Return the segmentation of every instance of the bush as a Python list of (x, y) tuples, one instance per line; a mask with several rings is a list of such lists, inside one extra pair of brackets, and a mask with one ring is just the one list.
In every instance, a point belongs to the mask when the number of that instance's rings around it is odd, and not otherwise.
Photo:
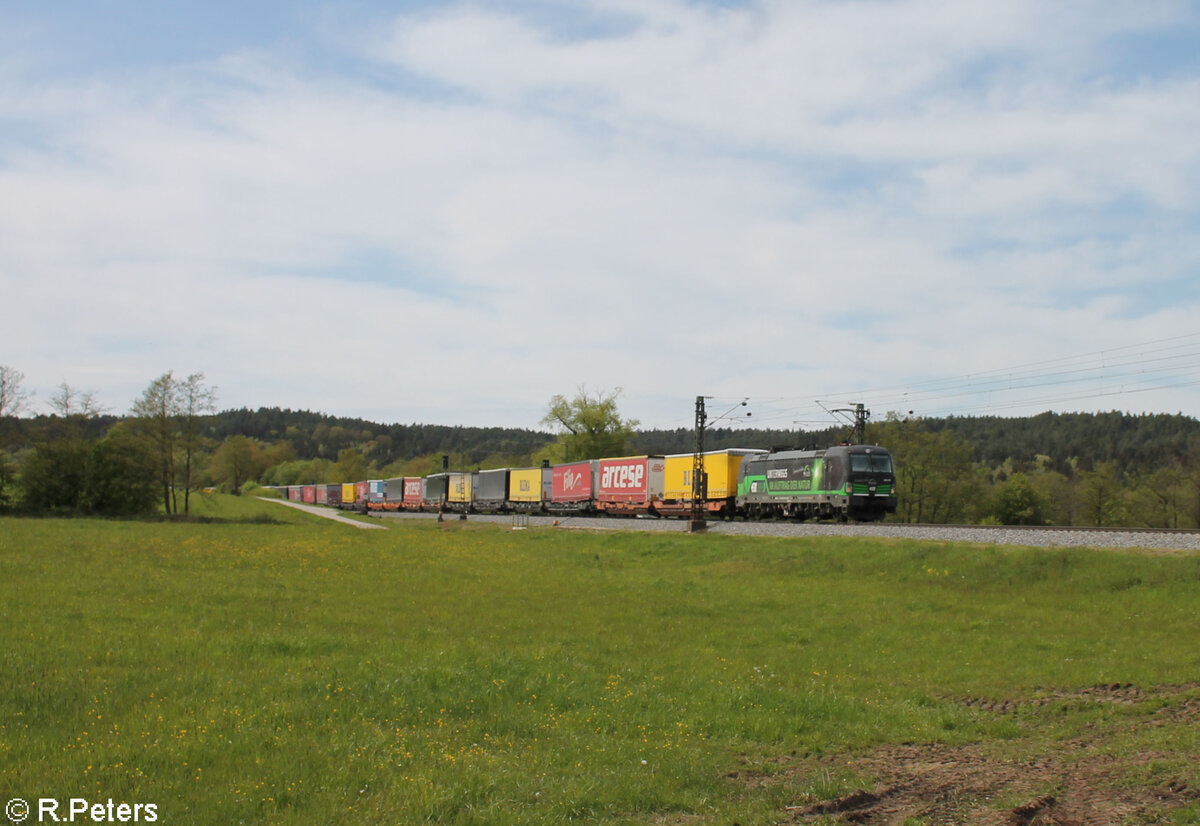
[(1000, 524), (1009, 525), (1047, 525), (1047, 501), (1033, 486), (1024, 474), (1016, 474), (1007, 480), (994, 497), (993, 514)]
[(157, 505), (158, 487), (155, 458), (149, 446), (118, 425), (103, 439), (92, 443), (72, 438), (37, 445), (22, 469), (19, 477), (22, 510), (34, 513), (90, 514), (108, 516), (123, 516), (152, 513)]
[(6, 510), (11, 503), (11, 497), (12, 483), (15, 477), (15, 467), (12, 462), (7, 453), (0, 451), (0, 511)]
[(26, 511), (44, 513), (49, 512), (66, 513), (79, 511), (88, 471), (88, 444), (80, 439), (70, 438), (36, 445), (32, 454), (26, 461), (19, 476), (21, 495), (21, 508)]
[(160, 491), (157, 476), (157, 462), (155, 454), (147, 443), (134, 437), (125, 428), (117, 426), (103, 439), (93, 444), (90, 454), (84, 491), (80, 505), (84, 511), (100, 515), (125, 516), (151, 513), (156, 510)]

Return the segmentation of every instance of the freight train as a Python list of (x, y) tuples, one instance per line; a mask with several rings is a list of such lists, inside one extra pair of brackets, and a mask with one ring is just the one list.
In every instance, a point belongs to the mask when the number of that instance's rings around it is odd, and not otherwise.
[[(405, 477), (327, 485), (298, 485), (275, 488), (290, 500), (368, 511), (409, 511), (477, 513), (531, 513), (557, 515), (687, 516), (692, 514), (694, 457), (693, 453), (595, 459), (538, 467), (467, 471), (446, 470), (423, 477)], [(840, 445), (821, 450), (790, 450), (726, 449), (707, 452), (702, 456), (706, 478), (705, 514), (712, 518), (878, 521), (897, 510), (896, 477), (891, 454), (877, 445)]]

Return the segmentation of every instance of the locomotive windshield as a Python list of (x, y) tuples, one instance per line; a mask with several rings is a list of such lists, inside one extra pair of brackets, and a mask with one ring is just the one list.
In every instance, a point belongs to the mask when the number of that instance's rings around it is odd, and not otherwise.
[(883, 453), (851, 453), (850, 458), (851, 472), (862, 472), (893, 473), (893, 467), (890, 455)]

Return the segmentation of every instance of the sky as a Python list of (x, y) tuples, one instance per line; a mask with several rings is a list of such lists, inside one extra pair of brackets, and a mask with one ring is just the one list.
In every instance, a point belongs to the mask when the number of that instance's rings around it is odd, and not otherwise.
[(0, 2), (0, 362), (20, 370), (38, 413), (64, 381), (119, 415), (162, 373), (203, 373), (221, 408), (274, 406), (401, 423), (538, 428), (553, 395), (620, 390), (620, 413), (647, 428), (691, 426), (696, 395), (707, 395), (713, 418), (749, 412), (758, 427), (827, 426), (841, 407), (864, 402), (874, 415), (1030, 415), (1050, 409), (1200, 414), (1200, 10), (1190, 0), (1005, 0), (647, 0), (484, 2), (7, 0)]

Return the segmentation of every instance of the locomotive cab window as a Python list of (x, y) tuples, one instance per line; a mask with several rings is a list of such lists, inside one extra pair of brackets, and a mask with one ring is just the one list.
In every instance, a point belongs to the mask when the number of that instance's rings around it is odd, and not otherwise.
[(893, 468), (890, 456), (883, 453), (855, 453), (850, 456), (852, 472), (893, 473)]

